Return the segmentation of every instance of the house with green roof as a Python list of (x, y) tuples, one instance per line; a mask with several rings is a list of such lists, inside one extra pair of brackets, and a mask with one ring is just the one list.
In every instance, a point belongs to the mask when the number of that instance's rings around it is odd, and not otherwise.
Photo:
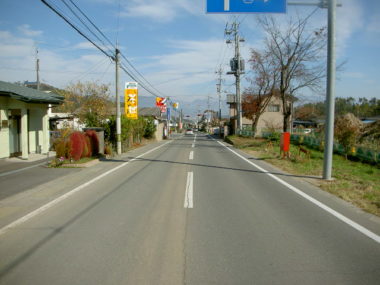
[(58, 95), (51, 92), (47, 93), (23, 86), (2, 81), (0, 81), (0, 158), (5, 158), (13, 156), (20, 156), (24, 159), (28, 159), (29, 154), (34, 153), (47, 153), (50, 147), (49, 128), (49, 121), (48, 110), (50, 106), (63, 103), (64, 97)]

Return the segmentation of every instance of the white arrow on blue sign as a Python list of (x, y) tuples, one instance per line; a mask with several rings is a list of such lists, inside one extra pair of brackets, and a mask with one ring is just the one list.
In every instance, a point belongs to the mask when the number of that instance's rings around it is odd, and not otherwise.
[(207, 13), (286, 13), (287, 0), (207, 0)]

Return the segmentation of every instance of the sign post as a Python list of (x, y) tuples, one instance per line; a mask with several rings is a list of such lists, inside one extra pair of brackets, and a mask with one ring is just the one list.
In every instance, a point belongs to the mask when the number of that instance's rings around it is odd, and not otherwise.
[(207, 13), (286, 13), (287, 0), (207, 0), (207, 5), (206, 9)]

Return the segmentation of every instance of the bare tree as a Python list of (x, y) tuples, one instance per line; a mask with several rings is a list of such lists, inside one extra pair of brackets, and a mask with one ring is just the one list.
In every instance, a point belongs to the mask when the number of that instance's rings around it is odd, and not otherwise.
[(307, 31), (307, 18), (305, 19), (289, 20), (284, 27), (283, 23), (279, 24), (273, 17), (261, 17), (258, 21), (263, 28), (266, 34), (265, 47), (267, 53), (279, 73), (279, 79), (277, 85), (282, 102), (283, 112), (284, 117), (283, 122), (283, 131), (289, 131), (290, 127), (290, 119), (292, 112), (292, 101), (298, 90), (307, 87), (313, 91), (321, 91), (326, 72), (325, 69), (325, 63), (326, 29), (322, 28), (312, 31)]
[(277, 83), (279, 73), (277, 72), (276, 67), (268, 53), (264, 53), (253, 49), (251, 51), (251, 57), (249, 61), (251, 65), (253, 76), (249, 81), (251, 82), (251, 86), (245, 90), (243, 95), (242, 106), (244, 116), (252, 121), (252, 130), (256, 135), (258, 120), (259, 122), (260, 117), (265, 110), (275, 93), (276, 81)]

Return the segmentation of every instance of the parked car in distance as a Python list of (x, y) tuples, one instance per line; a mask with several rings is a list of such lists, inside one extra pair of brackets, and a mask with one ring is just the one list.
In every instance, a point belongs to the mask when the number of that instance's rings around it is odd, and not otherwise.
[(188, 128), (187, 130), (186, 128), (185, 135), (193, 135), (194, 133), (192, 129)]
[(303, 130), (304, 134), (309, 134), (313, 131), (311, 129), (307, 128)]

